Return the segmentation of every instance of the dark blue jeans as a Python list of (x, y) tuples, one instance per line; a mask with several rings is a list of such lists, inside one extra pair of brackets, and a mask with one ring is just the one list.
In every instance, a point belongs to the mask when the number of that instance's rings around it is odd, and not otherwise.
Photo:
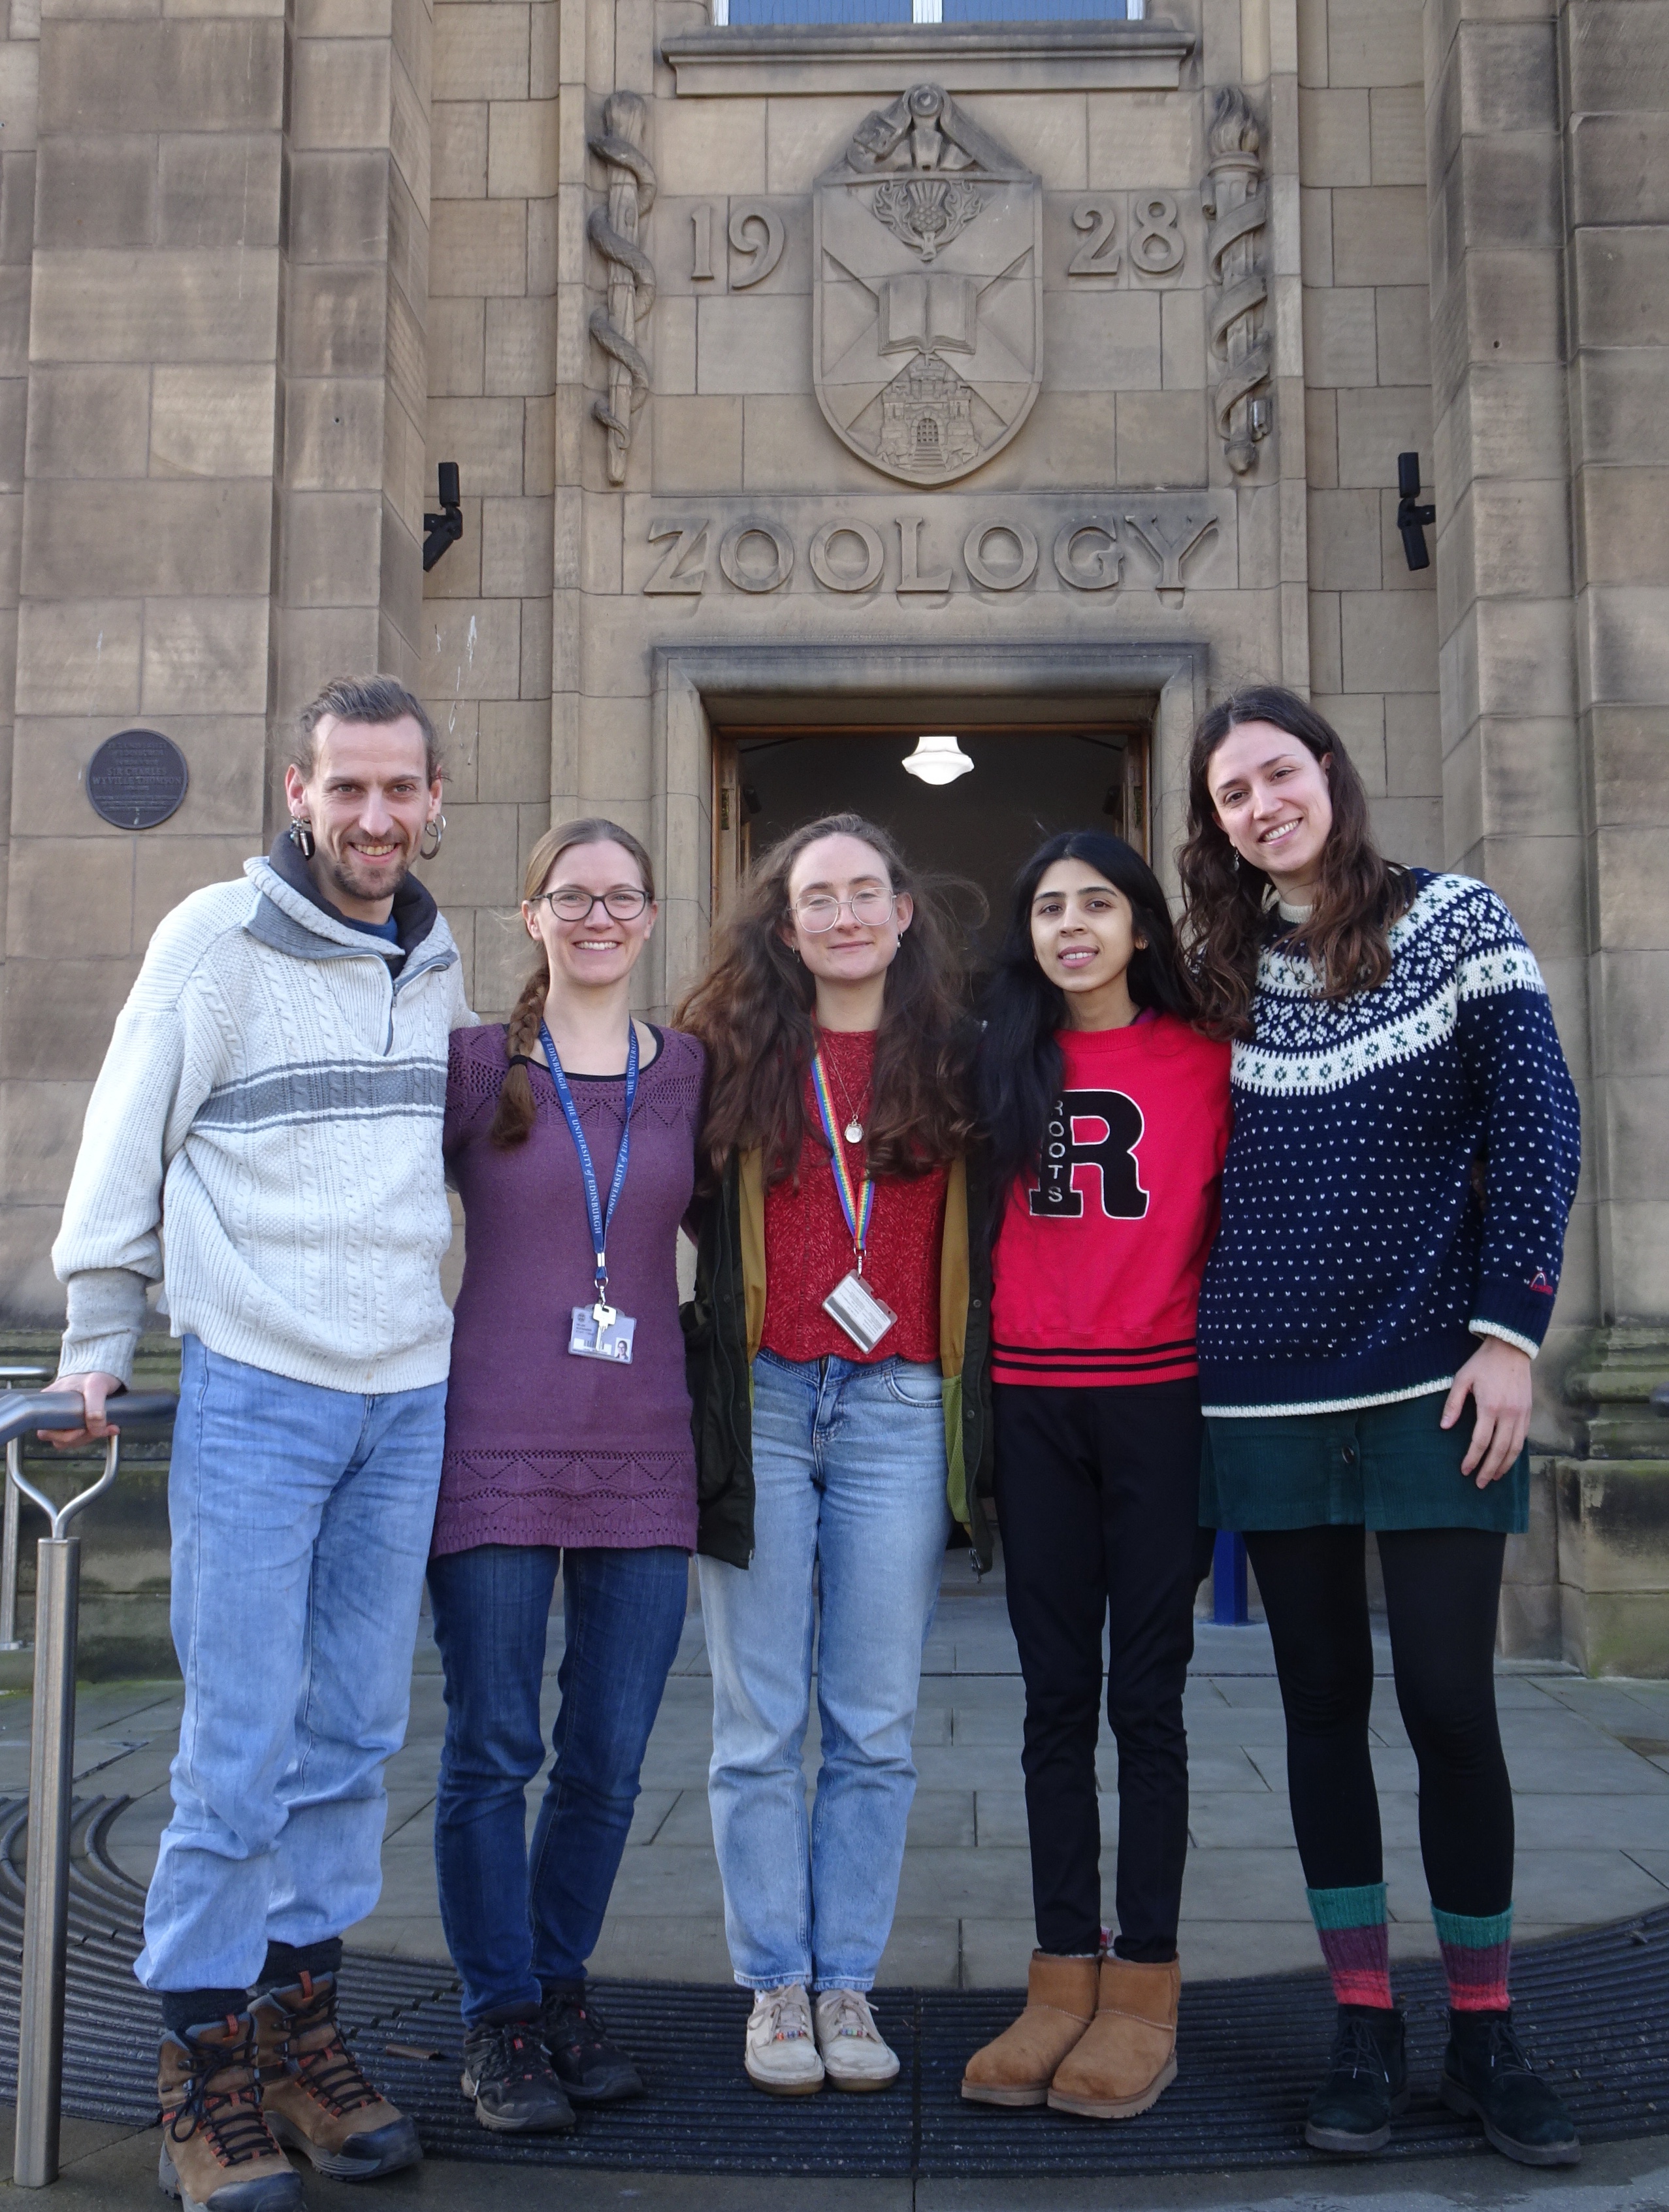
[[(583, 1983), (628, 1837), (644, 1753), (679, 1640), (687, 1603), (688, 1557), (680, 1550), (483, 1547), (432, 1559), (428, 1581), (436, 1642), (442, 1656), (448, 1717), (436, 1802), (435, 1845), (440, 1910), (448, 1948), (463, 1981), (464, 2021), (538, 2000), (547, 1985)], [(561, 1566), (566, 1639), (549, 1777), (530, 1849), (525, 1838), (525, 1790), (544, 1758), (539, 1700), (549, 1616), (558, 1565)]]

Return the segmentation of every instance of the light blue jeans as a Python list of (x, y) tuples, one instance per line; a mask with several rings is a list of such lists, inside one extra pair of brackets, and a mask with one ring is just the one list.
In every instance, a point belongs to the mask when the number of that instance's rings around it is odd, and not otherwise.
[[(754, 1364), (755, 1557), (745, 1571), (704, 1556), (699, 1564), (704, 1624), (714, 1690), (713, 1750), (708, 1789), (735, 1980), (743, 1986), (870, 1989), (890, 1931), (916, 1776), (911, 1747), (924, 1640), (934, 1611), (950, 1526), (940, 1376), (937, 1366), (895, 1359), (865, 1366), (837, 1357), (792, 1364), (762, 1351)], [(802, 1758), (812, 1680), (814, 1627), (822, 1748), (814, 1809), (808, 1821)]]
[(405, 1735), (413, 1651), (440, 1472), (446, 1384), (372, 1396), (309, 1386), (211, 1352), (186, 1336), (169, 1483), (172, 1559), (171, 1628), (185, 1682), (185, 1712), (171, 1776), (174, 1807), (149, 1894), (137, 1978), (155, 1990), (248, 1988), (260, 1972), (270, 1939), (300, 1948), (339, 1934), (370, 1912), (379, 1897), (385, 1804), (382, 1767)]

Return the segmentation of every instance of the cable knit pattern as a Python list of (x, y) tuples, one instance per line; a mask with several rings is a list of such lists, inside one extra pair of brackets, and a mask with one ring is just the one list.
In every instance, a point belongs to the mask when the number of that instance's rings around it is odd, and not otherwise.
[(127, 1380), (151, 1285), (164, 1279), (173, 1332), (196, 1334), (212, 1351), (303, 1382), (349, 1392), (385, 1393), (430, 1386), (446, 1376), (451, 1325), (437, 1271), (452, 1236), (440, 1148), (447, 1033), (470, 1019), (452, 933), (422, 893), (431, 925), (392, 973), (382, 944), (322, 910), (261, 859), (246, 863), (246, 880), (210, 886), (185, 899), (157, 927), (94, 1088), (53, 1258), (70, 1304), (60, 1371), (106, 1370)]
[(1217, 1416), (1310, 1413), (1388, 1402), (1446, 1387), (1483, 1335), (1495, 1334), (1535, 1355), (1550, 1321), (1580, 1163), (1580, 1113), (1538, 966), (1504, 903), (1482, 883), (1416, 869), (1417, 898), (1389, 933), (1393, 970), (1380, 988), (1330, 1004), (1320, 997), (1308, 958), (1270, 946), (1262, 955), (1253, 1005), (1254, 1039), (1235, 1046), (1232, 1074), (1235, 1121), (1223, 1176), (1222, 1224), (1202, 1287), (1199, 1333), (1204, 1408)]
[[(668, 1545), (694, 1550), (696, 1529), (695, 1470), (678, 1305), (675, 1238), (690, 1200), (705, 1060), (695, 1039), (668, 1030), (638, 1084), (628, 1172), (608, 1241), (610, 1299), (637, 1322), (632, 1365), (623, 1368), (568, 1353), (572, 1308), (591, 1302), (592, 1267), (578, 1157), (547, 1069), (530, 1067), (536, 1122), (525, 1145), (499, 1152), (488, 1139), (507, 1062), (502, 1024), (464, 1032), (452, 1041), (444, 1144), (448, 1169), (464, 1202), (466, 1242), (464, 1275), (457, 1304), (445, 1457), (434, 1548), (438, 1555), (488, 1544), (629, 1548)], [(570, 1086), (605, 1200), (622, 1130), (624, 1079), (572, 1074)]]

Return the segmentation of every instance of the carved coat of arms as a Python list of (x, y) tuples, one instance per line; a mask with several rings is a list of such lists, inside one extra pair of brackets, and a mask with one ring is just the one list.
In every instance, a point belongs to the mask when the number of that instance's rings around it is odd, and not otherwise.
[(930, 486), (962, 477), (1000, 450), (1018, 431), (1040, 389), (1042, 320), (1041, 181), (964, 115), (939, 86), (921, 83), (864, 121), (839, 162), (817, 179), (814, 199), (813, 379), (821, 409), (842, 442), (877, 469), (903, 481)]

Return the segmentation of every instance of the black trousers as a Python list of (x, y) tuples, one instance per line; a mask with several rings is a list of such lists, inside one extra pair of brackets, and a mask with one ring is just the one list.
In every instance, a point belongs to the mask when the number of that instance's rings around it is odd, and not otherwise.
[[(1513, 1899), (1514, 1802), (1496, 1714), (1493, 1660), (1505, 1535), (1487, 1530), (1453, 1528), (1378, 1533), (1398, 1701), (1419, 1769), (1419, 1834), (1429, 1897), (1441, 1911), (1482, 1917), (1503, 1912)], [(1368, 1735), (1374, 1677), (1365, 1575), (1365, 1532), (1359, 1525), (1246, 1533), (1247, 1549), (1271, 1632), (1286, 1719), (1290, 1802), (1306, 1882), (1314, 1889), (1376, 1885), (1383, 1877), (1380, 1814)]]
[(994, 1387), (997, 1503), (1011, 1620), (1017, 1642), (1027, 1697), (1023, 1754), (1038, 1948), (1059, 1955), (1095, 1952), (1101, 1923), (1100, 1830), (1095, 1761), (1102, 1702), (1103, 1628), (1111, 1623), (1105, 1700), (1119, 1751), (1118, 1956), (1156, 1963), (1174, 1958), (1187, 1838), (1188, 1797), (1183, 1694), (1193, 1645), (1193, 1599), (1212, 1541), (1198, 1526), (1201, 1424), (1197, 1383), (1186, 1382), (1112, 1388)]

